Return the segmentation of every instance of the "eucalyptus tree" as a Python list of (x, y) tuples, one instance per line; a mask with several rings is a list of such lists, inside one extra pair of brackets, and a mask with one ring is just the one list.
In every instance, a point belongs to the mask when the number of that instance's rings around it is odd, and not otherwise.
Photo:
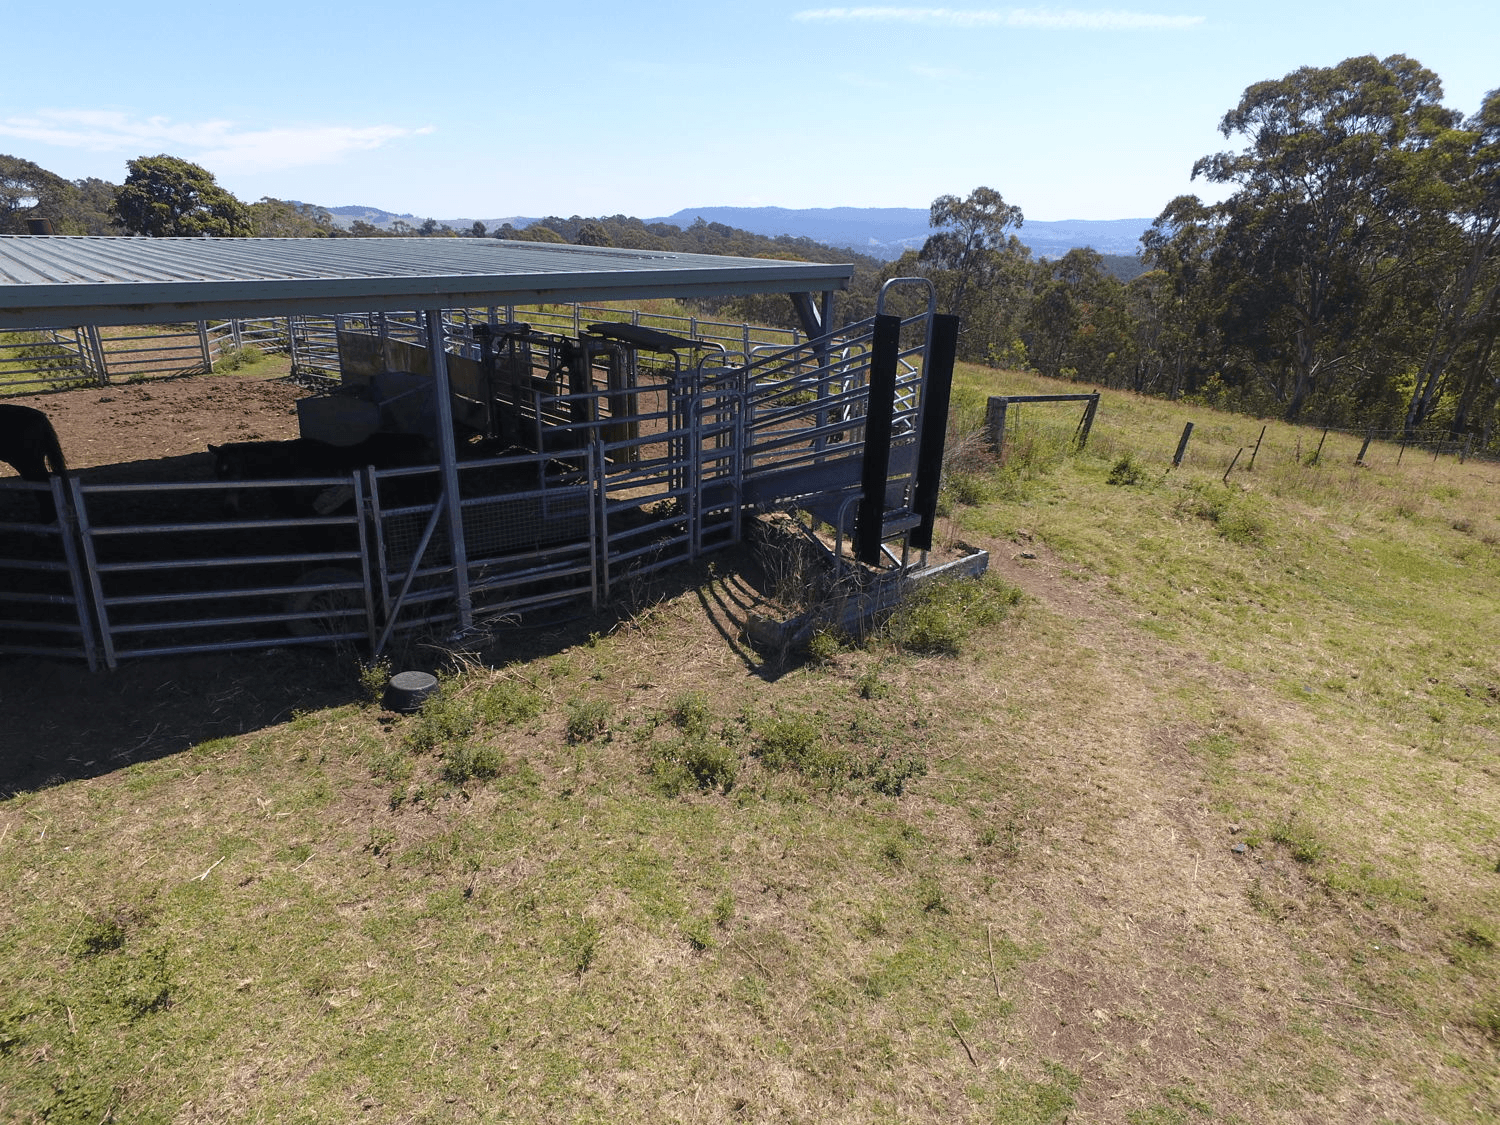
[(1135, 365), (1136, 333), (1125, 285), (1106, 271), (1101, 254), (1090, 248), (1073, 248), (1058, 261), (1040, 263), (1041, 280), (1026, 317), (1028, 354), (1036, 370), (1047, 376), (1082, 379), (1113, 386), (1128, 385)]
[(1222, 286), (1215, 262), (1224, 224), (1220, 213), (1193, 194), (1172, 199), (1141, 238), (1141, 257), (1152, 269), (1132, 283), (1143, 342), (1136, 390), (1151, 390), (1175, 398), (1183, 389), (1193, 389), (1211, 374), (1222, 374), (1229, 365), (1220, 324), (1223, 312)]
[(960, 317), (964, 326), (959, 349), (964, 358), (1000, 364), (1017, 364), (1025, 358), (1020, 343), (1019, 322), (1034, 282), (1029, 249), (1007, 231), (1024, 223), (1021, 208), (1007, 204), (999, 191), (981, 185), (962, 199), (953, 195), (941, 195), (930, 205), (929, 224), (933, 231), (915, 258), (915, 269), (934, 283), (940, 307)]
[(1223, 226), (1214, 256), (1224, 303), (1222, 321), (1226, 334), (1243, 348), (1250, 364), (1269, 382), (1288, 419), (1297, 419), (1310, 397), (1347, 367), (1367, 324), (1361, 317), (1412, 262), (1406, 243), (1421, 213), (1422, 196), (1412, 190), (1423, 178), (1433, 139), (1456, 124), (1458, 114), (1442, 106), (1439, 77), (1404, 55), (1381, 59), (1364, 55), (1328, 68), (1303, 67), (1281, 79), (1254, 84), (1220, 123), (1222, 135), (1247, 139), (1244, 150), (1205, 156), (1194, 165), (1193, 174), (1237, 189), (1216, 211)]
[(997, 257), (1007, 249), (1014, 236), (1007, 238), (1006, 230), (1023, 225), (1023, 214), (1019, 207), (1006, 204), (1000, 192), (988, 187), (976, 187), (964, 200), (952, 195), (939, 196), (930, 206), (929, 224), (936, 232), (926, 239), (918, 258), (930, 268), (947, 273), (944, 297), (950, 311), (961, 316), (970, 285), (988, 289), (999, 264)]
[[(1480, 110), (1459, 128), (1448, 130), (1434, 143), (1434, 174), (1422, 177), (1421, 188), (1429, 194), (1428, 219), (1421, 242), (1429, 259), (1416, 287), (1430, 313), (1422, 358), (1414, 377), (1403, 423), (1408, 434), (1426, 422), (1445, 384), (1457, 383), (1453, 430), (1463, 430), (1479, 401), (1487, 397), (1492, 407), (1498, 391), (1488, 369), (1500, 323), (1500, 90), (1488, 93)], [(1464, 368), (1454, 379), (1455, 360)]]
[(333, 237), (337, 232), (331, 213), (321, 207), (263, 196), (258, 202), (247, 205), (254, 236), (260, 237)]

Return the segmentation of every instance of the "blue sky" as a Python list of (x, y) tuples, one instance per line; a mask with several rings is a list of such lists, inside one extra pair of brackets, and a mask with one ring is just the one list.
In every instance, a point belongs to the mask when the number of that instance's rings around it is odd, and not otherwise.
[(165, 152), (201, 163), (241, 199), (296, 198), (331, 206), (357, 203), (440, 218), (557, 214), (660, 216), (691, 206), (927, 206), (935, 196), (990, 185), (1033, 220), (1153, 217), (1177, 193), (1212, 190), (1188, 179), (1195, 158), (1228, 147), (1216, 125), (1251, 83), (1356, 55), (1406, 53), (1442, 77), (1448, 104), (1470, 114), (1500, 81), (1500, 4), (1433, 0), (1429, 4), (1127, 0), (1105, 6), (833, 7), (793, 2), (640, 5), (562, 0), (544, 5), (433, 0), (425, 4), (261, 1), (248, 6), (140, 4), (66, 3), (12, 27), (0, 82), (0, 149), (67, 176), (123, 180), (129, 158)]

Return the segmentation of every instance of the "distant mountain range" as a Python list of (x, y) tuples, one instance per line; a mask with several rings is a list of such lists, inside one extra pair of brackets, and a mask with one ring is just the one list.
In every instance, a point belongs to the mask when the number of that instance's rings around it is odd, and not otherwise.
[[(672, 215), (645, 219), (646, 223), (664, 223), (684, 228), (691, 226), (698, 218), (770, 237), (785, 235), (808, 238), (831, 246), (844, 247), (881, 259), (894, 259), (908, 249), (919, 249), (930, 232), (928, 210), (920, 208), (833, 208), (791, 209), (775, 207), (705, 207), (683, 209)], [(1015, 235), (1039, 257), (1059, 258), (1075, 247), (1090, 247), (1102, 254), (1134, 256), (1139, 248), (1139, 239), (1154, 220), (1142, 218), (1109, 220), (1027, 221)], [(385, 229), (398, 219), (416, 227), (426, 220), (411, 213), (399, 214), (368, 206), (351, 205), (327, 208), (337, 225), (348, 228), (357, 219)], [(508, 222), (519, 230), (537, 221), (538, 217), (512, 216), (480, 220), (491, 233)], [(471, 229), (475, 220), (469, 217), (437, 220), (459, 232)]]
[[(806, 237), (828, 245), (847, 247), (880, 259), (894, 259), (909, 249), (919, 249), (931, 232), (927, 208), (826, 208), (810, 209), (711, 207), (685, 210), (658, 220), (685, 228), (699, 217), (766, 236), (787, 235)], [(1038, 256), (1060, 257), (1074, 247), (1091, 247), (1102, 254), (1135, 255), (1140, 237), (1154, 220), (1146, 219), (1029, 221), (1013, 233)]]

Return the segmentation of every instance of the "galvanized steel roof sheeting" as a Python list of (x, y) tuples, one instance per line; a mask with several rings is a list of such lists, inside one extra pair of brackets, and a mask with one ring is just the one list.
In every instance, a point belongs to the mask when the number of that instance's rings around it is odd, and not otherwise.
[(252, 315), (385, 310), (783, 292), (820, 292), (846, 288), (852, 266), (653, 251), (464, 238), (162, 239), (68, 236), (0, 236), (0, 329), (169, 322)]

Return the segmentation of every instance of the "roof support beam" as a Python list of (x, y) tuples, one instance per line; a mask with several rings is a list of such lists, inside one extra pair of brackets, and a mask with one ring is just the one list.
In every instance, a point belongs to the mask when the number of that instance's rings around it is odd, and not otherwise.
[(832, 318), (833, 291), (822, 292), (821, 309), (814, 301), (814, 294), (809, 292), (794, 292), (789, 294), (797, 314), (802, 328), (809, 338), (818, 338), (828, 333)]
[(457, 458), (449, 376), (446, 356), (442, 309), (428, 309), (425, 313), (427, 341), (434, 383), (440, 475), (443, 487), (450, 544), (450, 559), (454, 569), (454, 584), (459, 633), (467, 633), (473, 626), (472, 598), (469, 583), (467, 556), (456, 462)]

